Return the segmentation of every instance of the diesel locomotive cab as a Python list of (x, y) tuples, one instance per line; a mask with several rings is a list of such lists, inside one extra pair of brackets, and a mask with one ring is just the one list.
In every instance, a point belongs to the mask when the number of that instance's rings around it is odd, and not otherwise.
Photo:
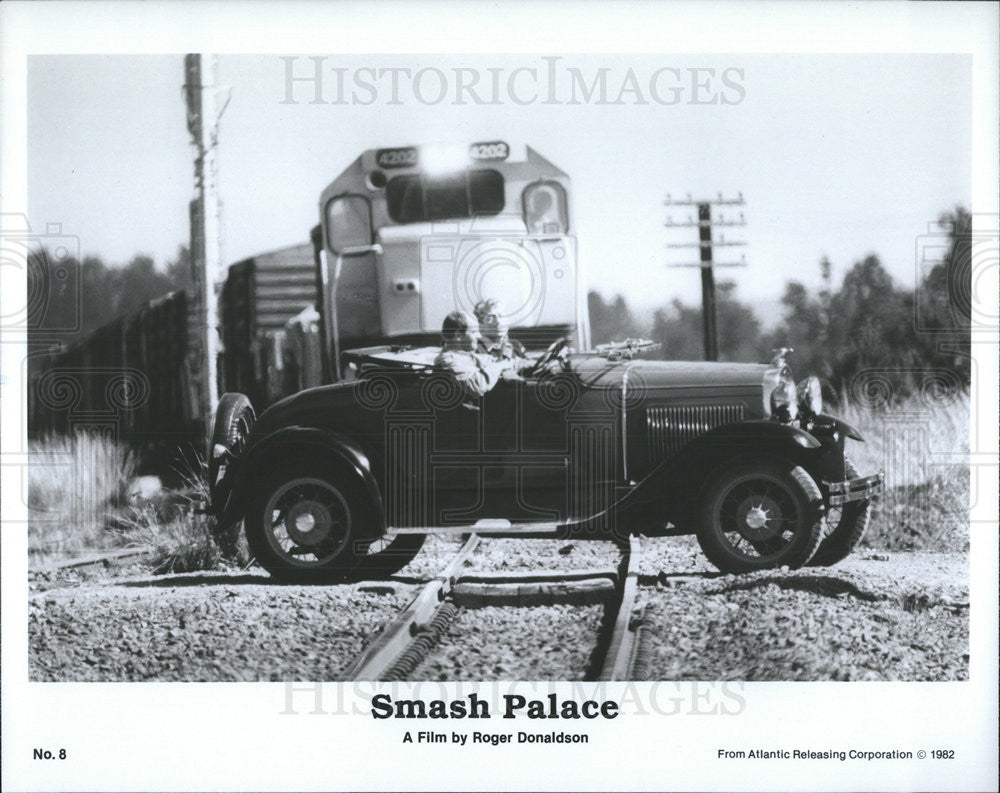
[(503, 307), (511, 336), (530, 349), (542, 349), (557, 337), (571, 336), (578, 347), (589, 345), (589, 328), (577, 268), (577, 255), (570, 214), (570, 180), (566, 174), (529, 147), (516, 148), (501, 140), (459, 145), (430, 145), (368, 150), (358, 157), (320, 196), (320, 231), (315, 236), (324, 346), (329, 355), (327, 381), (344, 377), (343, 352), (380, 344), (419, 346), (438, 343), (443, 317), (458, 308), (469, 312), (483, 298), (496, 298)]

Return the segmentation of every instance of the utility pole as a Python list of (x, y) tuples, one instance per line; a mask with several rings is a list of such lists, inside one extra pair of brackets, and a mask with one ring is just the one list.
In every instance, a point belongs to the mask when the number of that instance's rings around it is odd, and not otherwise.
[(197, 293), (194, 297), (197, 333), (195, 378), (199, 385), (198, 398), (200, 412), (209, 432), (219, 396), (218, 362), (220, 347), (217, 289), (221, 276), (220, 213), (216, 180), (216, 153), (220, 112), (216, 110), (215, 57), (211, 55), (187, 54), (184, 61), (185, 74), (184, 93), (187, 115), (187, 125), (195, 151), (195, 196), (190, 205), (190, 250)]
[(717, 241), (712, 238), (712, 227), (741, 227), (746, 225), (743, 213), (735, 220), (725, 218), (722, 214), (713, 222), (711, 211), (712, 206), (744, 206), (742, 192), (734, 199), (723, 199), (721, 192), (715, 200), (692, 199), (689, 193), (685, 199), (677, 200), (667, 194), (665, 206), (697, 206), (698, 218), (695, 222), (689, 217), (685, 222), (675, 223), (669, 215), (665, 225), (669, 228), (699, 228), (699, 239), (698, 243), (668, 243), (667, 248), (700, 248), (700, 260), (696, 263), (680, 263), (667, 265), (671, 267), (697, 267), (701, 268), (704, 347), (705, 360), (714, 361), (718, 360), (718, 338), (716, 320), (716, 306), (714, 272), (714, 267), (746, 266), (745, 255), (737, 262), (714, 262), (713, 247), (737, 247), (747, 245), (742, 241), (726, 241), (721, 234)]

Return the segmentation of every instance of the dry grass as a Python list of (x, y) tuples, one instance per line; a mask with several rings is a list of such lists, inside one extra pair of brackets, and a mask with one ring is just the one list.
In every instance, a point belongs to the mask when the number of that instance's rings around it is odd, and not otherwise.
[(968, 467), (970, 428), (970, 400), (967, 394), (959, 393), (929, 403), (916, 396), (892, 408), (872, 408), (850, 403), (835, 411), (838, 416), (859, 429), (865, 440), (864, 444), (852, 443), (849, 453), (859, 471), (885, 470), (889, 488), (916, 486), (942, 477), (949, 478), (957, 465)]
[(838, 415), (859, 429), (866, 443), (850, 442), (848, 452), (859, 472), (866, 474), (880, 469), (886, 472), (886, 492), (874, 505), (871, 526), (865, 540), (865, 545), (898, 550), (956, 551), (969, 549), (969, 525), (970, 473), (968, 461), (970, 446), (970, 399), (968, 394), (956, 393), (948, 395), (939, 395), (931, 401), (916, 396), (892, 408), (878, 409), (850, 404), (838, 411)]
[(138, 464), (136, 456), (123, 446), (105, 437), (87, 433), (80, 433), (70, 437), (52, 437), (33, 442), (29, 448), (29, 555), (32, 560), (38, 561), (121, 547), (120, 539), (105, 530), (108, 518), (126, 504), (128, 484), (133, 481)]
[(245, 543), (240, 546), (234, 558), (227, 559), (214, 536), (214, 520), (207, 515), (196, 513), (196, 507), (207, 500), (207, 486), (203, 471), (189, 471), (182, 473), (182, 484), (178, 489), (164, 492), (156, 497), (148, 499), (134, 499), (130, 505), (115, 516), (114, 529), (124, 543), (149, 547), (152, 551), (150, 562), (152, 572), (159, 574), (178, 573), (227, 567), (231, 563), (244, 564), (248, 561)]
[[(225, 560), (212, 534), (213, 520), (194, 511), (207, 494), (203, 471), (181, 471), (182, 483), (179, 488), (142, 497), (135, 489), (138, 458), (134, 452), (108, 438), (81, 433), (72, 437), (53, 437), (34, 442), (30, 448), (29, 493), (29, 560), (34, 568), (56, 560), (127, 547), (152, 547), (151, 565), (156, 572), (179, 572), (220, 567)], [(233, 561), (245, 563), (246, 549), (240, 549)]]

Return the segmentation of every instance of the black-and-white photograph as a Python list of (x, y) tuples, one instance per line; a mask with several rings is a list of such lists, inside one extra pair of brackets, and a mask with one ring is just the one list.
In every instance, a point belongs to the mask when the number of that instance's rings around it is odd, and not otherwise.
[[(614, 788), (843, 789), (986, 789), (995, 782), (996, 604), (996, 542), (997, 159), (996, 36), (987, 47), (969, 31), (998, 15), (983, 7), (772, 7), (789, 25), (816, 26), (840, 8), (850, 45), (687, 44), (579, 38), (614, 17), (632, 32), (698, 16), (691, 5), (514, 7), (392, 4), (297, 5), (293, 24), (248, 4), (238, 40), (216, 28), (233, 15), (179, 4), (164, 46), (140, 20), (166, 24), (172, 5), (127, 5), (136, 19), (98, 15), (142, 44), (133, 50), (89, 29), (90, 44), (35, 45), (53, 6), (35, 16), (17, 2), (6, 16), (31, 40), (5, 59), (21, 88), (23, 152), (4, 147), (3, 464), (5, 712), (34, 713), (3, 747), (7, 789), (185, 788)], [(235, 745), (157, 781), (142, 774), (165, 763), (151, 725), (136, 730), (137, 756), (109, 771), (100, 733), (52, 727), (74, 708), (103, 725), (159, 707), (178, 726), (187, 703), (207, 729), (258, 723), (291, 758), (337, 742), (343, 777), (291, 765), (223, 774)], [(624, 771), (599, 758), (654, 748), (677, 775), (650, 774), (650, 756)], [(705, 19), (774, 35), (744, 4)], [(455, 762), (442, 774), (368, 768), (367, 751), (407, 765)], [(910, 37), (884, 46), (853, 28), (879, 19)], [(536, 27), (579, 15), (550, 48)], [(337, 44), (291, 30), (337, 23)], [(472, 775), (484, 761), (512, 767), (490, 778)], [(176, 765), (196, 737), (177, 735)], [(241, 747), (265, 753), (264, 734)]]

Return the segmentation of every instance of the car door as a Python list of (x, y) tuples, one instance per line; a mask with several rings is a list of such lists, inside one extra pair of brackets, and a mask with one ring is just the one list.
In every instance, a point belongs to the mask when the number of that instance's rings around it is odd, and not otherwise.
[(567, 513), (566, 495), (569, 482), (569, 464), (571, 453), (571, 426), (569, 418), (580, 392), (577, 378), (568, 372), (565, 377), (530, 378), (500, 383), (484, 400), (486, 445), (501, 464), (488, 481), (506, 501), (509, 520), (521, 522), (562, 520)]
[[(431, 455), (436, 511), (442, 525), (471, 524), (483, 519), (504, 519), (517, 523), (559, 520), (564, 513), (569, 451), (566, 416), (571, 405), (561, 393), (557, 394), (551, 383), (541, 384), (537, 381), (503, 379), (482, 398), (437, 399), (433, 406), (433, 451)], [(443, 386), (434, 392), (443, 395), (446, 391)]]

